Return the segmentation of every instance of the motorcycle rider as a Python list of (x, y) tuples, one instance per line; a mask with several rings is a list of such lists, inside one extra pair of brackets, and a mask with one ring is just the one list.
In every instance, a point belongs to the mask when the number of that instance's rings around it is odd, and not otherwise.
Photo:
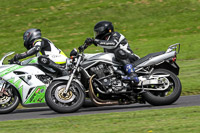
[(17, 54), (10, 60), (10, 64), (19, 60), (27, 57), (36, 54), (36, 56), (40, 56), (38, 58), (38, 63), (43, 66), (49, 67), (53, 69), (59, 73), (61, 75), (66, 75), (67, 73), (61, 64), (67, 63), (66, 62), (67, 56), (59, 49), (49, 40), (45, 38), (41, 37), (41, 31), (40, 29), (36, 29), (32, 28), (34, 29), (28, 29), (28, 30), (24, 32), (23, 37), (24, 43), (24, 47), (29, 51), (27, 51), (23, 53)]
[(139, 80), (134, 68), (132, 64), (130, 64), (139, 59), (139, 56), (135, 55), (131, 49), (126, 39), (123, 35), (119, 33), (114, 31), (114, 27), (111, 22), (107, 21), (101, 21), (95, 24), (94, 29), (95, 39), (89, 38), (88, 37), (85, 41), (86, 45), (90, 45), (93, 44), (100, 47), (104, 48), (104, 52), (113, 53), (114, 53), (117, 60), (123, 64), (123, 67), (127, 75), (123, 77), (123, 80), (126, 81), (132, 81), (136, 84), (139, 83)]

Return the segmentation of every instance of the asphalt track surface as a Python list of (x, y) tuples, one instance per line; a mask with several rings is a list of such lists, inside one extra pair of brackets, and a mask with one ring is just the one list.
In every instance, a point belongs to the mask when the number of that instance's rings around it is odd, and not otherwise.
[(19, 109), (9, 114), (0, 114), (0, 121), (15, 120), (31, 119), (40, 118), (46, 118), (63, 117), (80, 115), (95, 114), (103, 113), (120, 112), (124, 112), (142, 110), (158, 109), (171, 108), (183, 107), (192, 106), (200, 106), (200, 95), (194, 95), (190, 96), (181, 96), (175, 103), (171, 105), (161, 106), (154, 106), (147, 104), (140, 104), (122, 105), (109, 106), (95, 107), (88, 107), (82, 108), (78, 111), (74, 113), (60, 114), (57, 113), (47, 107), (37, 108)]

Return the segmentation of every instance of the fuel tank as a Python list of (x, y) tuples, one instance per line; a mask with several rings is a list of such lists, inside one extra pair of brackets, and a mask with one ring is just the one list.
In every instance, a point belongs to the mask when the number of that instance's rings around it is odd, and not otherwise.
[(98, 63), (103, 62), (101, 63), (106, 63), (110, 64), (114, 66), (121, 66), (121, 65), (120, 63), (116, 61), (115, 56), (113, 53), (98, 53), (94, 54), (85, 54), (83, 62), (81, 64), (82, 67), (86, 69)]

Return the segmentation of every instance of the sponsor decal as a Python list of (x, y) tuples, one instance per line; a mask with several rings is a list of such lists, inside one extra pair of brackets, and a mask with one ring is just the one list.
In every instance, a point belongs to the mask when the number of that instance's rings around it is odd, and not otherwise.
[(27, 99), (24, 103), (24, 104), (39, 103), (45, 103), (45, 93), (44, 93), (46, 89), (46, 86), (40, 86), (36, 87), (32, 93)]
[(40, 89), (39, 87), (36, 92), (37, 94), (40, 90)]
[(29, 101), (32, 102), (36, 95), (36, 93), (34, 93), (31, 97)]
[(44, 89), (41, 89), (40, 92), (43, 93), (44, 91)]
[(57, 58), (61, 56), (62, 55), (53, 55), (50, 57), (55, 58)]

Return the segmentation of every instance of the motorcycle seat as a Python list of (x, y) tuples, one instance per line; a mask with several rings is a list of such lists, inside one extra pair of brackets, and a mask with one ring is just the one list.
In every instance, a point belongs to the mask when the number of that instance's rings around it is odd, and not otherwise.
[(153, 57), (161, 55), (165, 53), (165, 51), (160, 51), (162, 52), (158, 52), (149, 54), (146, 56), (137, 60), (132, 64), (135, 66), (136, 66), (150, 59), (150, 58), (154, 58)]

